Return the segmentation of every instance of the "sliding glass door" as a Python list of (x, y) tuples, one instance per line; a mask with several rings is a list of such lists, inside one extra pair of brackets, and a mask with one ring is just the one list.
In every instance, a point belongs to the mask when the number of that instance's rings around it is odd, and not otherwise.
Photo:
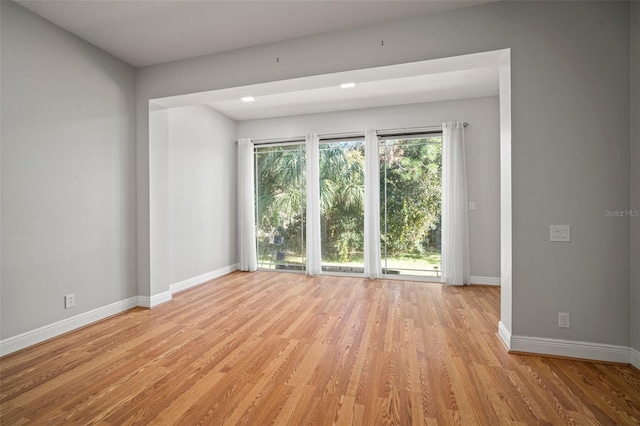
[(328, 272), (355, 273), (363, 273), (364, 217), (364, 140), (350, 140), (348, 141), (334, 141), (320, 144), (319, 153), (321, 229), (321, 260), (322, 270)]
[(265, 269), (295, 270), (304, 271), (306, 262), (305, 245), (306, 204), (305, 155), (305, 147), (302, 143), (294, 145), (255, 147), (256, 232), (258, 260), (258, 268)]
[(381, 249), (383, 274), (393, 274), (440, 277), (441, 265), (441, 206), (442, 184), (442, 138), (440, 134), (417, 138), (394, 139), (382, 140), (380, 146), (380, 197)]
[[(439, 277), (441, 271), (442, 134), (430, 134), (423, 137), (397, 137), (390, 139), (381, 138), (379, 146), (380, 181), (380, 195), (381, 261), (383, 274), (429, 277)], [(305, 143), (275, 146), (259, 146), (255, 147), (256, 187), (256, 228), (259, 269), (306, 270), (306, 156)], [(337, 140), (319, 143), (320, 226), (321, 264), (323, 272), (351, 273), (360, 274), (364, 273), (364, 143), (363, 139)]]

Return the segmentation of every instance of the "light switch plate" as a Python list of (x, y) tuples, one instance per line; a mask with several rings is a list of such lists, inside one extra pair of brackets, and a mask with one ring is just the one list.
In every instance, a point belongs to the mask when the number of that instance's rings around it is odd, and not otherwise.
[(555, 242), (566, 242), (571, 241), (570, 230), (570, 225), (550, 225), (550, 241)]

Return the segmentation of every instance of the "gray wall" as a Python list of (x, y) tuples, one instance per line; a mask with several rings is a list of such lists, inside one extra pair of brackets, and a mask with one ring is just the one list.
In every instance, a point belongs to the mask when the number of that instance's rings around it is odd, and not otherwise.
[[(152, 295), (168, 290), (169, 280), (151, 288), (151, 247), (169, 243), (169, 231), (152, 240), (150, 198), (162, 170), (150, 170), (149, 99), (290, 78), (459, 55), (504, 48), (512, 48), (513, 282), (511, 330), (514, 334), (614, 344), (639, 346), (638, 220), (605, 217), (603, 210), (638, 206), (638, 141), (638, 121), (634, 121), (633, 158), (631, 149), (629, 104), (638, 117), (637, 85), (630, 100), (631, 69), (638, 70), (637, 55), (630, 64), (630, 6), (637, 24), (638, 5), (625, 2), (498, 2), (438, 14), (307, 37), (143, 68), (136, 73), (128, 66), (10, 2), (1, 2), (2, 110), (1, 337), (6, 338), (137, 294)], [(549, 224), (572, 224), (572, 243), (548, 243)], [(572, 329), (558, 329), (555, 316), (559, 310), (572, 312)], [(62, 309), (63, 294), (76, 293), (76, 309)], [(132, 147), (134, 118), (137, 122), (135, 153)], [(138, 93), (134, 112), (132, 93)]]
[[(640, 3), (632, 2), (631, 25), (631, 69), (630, 73), (631, 79), (631, 148), (632, 152), (631, 159), (631, 209), (640, 211), (640, 77), (640, 31)], [(631, 217), (631, 305), (631, 346), (640, 352), (640, 217)]]
[(169, 218), (169, 270), (170, 283), (174, 284), (236, 263), (237, 252), (236, 197), (237, 190), (236, 175), (236, 122), (207, 106), (194, 106), (168, 110), (169, 119), (168, 186)]
[[(150, 288), (147, 289), (147, 293), (141, 292), (140, 296), (162, 295), (162, 300), (153, 302), (157, 304), (170, 298), (169, 287), (170, 283), (169, 270), (169, 261), (170, 257), (168, 237), (169, 233), (169, 197), (168, 188), (169, 182), (168, 178), (169, 158), (169, 114), (168, 110), (150, 101), (148, 114), (149, 118), (150, 141), (152, 139), (154, 148), (149, 159), (150, 171), (155, 177), (153, 186), (149, 194), (148, 202), (150, 206), (149, 227), (155, 240), (149, 255), (151, 263), (150, 276)], [(151, 301), (147, 307), (148, 307), (152, 306)]]
[[(11, 2), (1, 1), (1, 106), (2, 110), (1, 207), (1, 338), (6, 338), (137, 295), (136, 280), (135, 93), (135, 70), (131, 67)], [(64, 310), (64, 295), (75, 292), (76, 307)]]
[[(513, 236), (512, 317), (511, 332), (516, 335), (566, 339), (628, 346), (630, 333), (629, 285), (630, 281), (629, 237), (630, 221), (605, 218), (602, 211), (629, 205), (630, 190), (629, 45), (629, 2), (497, 2), (448, 12), (273, 43), (240, 50), (142, 68), (138, 75), (137, 127), (139, 285), (149, 289), (149, 264), (144, 262), (150, 251), (148, 196), (150, 188), (149, 161), (148, 100), (154, 98), (355, 69), (432, 59), (511, 47)], [(549, 243), (550, 224), (572, 225), (572, 243)], [(557, 311), (571, 312), (572, 328), (563, 330), (557, 327)]]
[(438, 125), (445, 121), (458, 120), (467, 121), (472, 124), (465, 130), (467, 159), (469, 200), (475, 202), (476, 209), (469, 212), (470, 232), (471, 276), (500, 277), (500, 236), (499, 113), (497, 97), (481, 98), (345, 111), (274, 118), (270, 119), (242, 121), (238, 123), (238, 136), (256, 139), (263, 139), (302, 136), (308, 133), (334, 133), (358, 131), (368, 128), (381, 129), (400, 128)]

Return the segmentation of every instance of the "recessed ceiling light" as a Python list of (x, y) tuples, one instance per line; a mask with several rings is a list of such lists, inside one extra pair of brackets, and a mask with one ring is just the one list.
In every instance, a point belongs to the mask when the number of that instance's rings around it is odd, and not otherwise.
[(256, 100), (253, 97), (249, 96), (245, 97), (243, 97), (240, 99), (244, 102), (252, 102)]
[(351, 88), (355, 87), (355, 83), (351, 82), (349, 83), (345, 83), (341, 84), (341, 88), (345, 89), (347, 88)]

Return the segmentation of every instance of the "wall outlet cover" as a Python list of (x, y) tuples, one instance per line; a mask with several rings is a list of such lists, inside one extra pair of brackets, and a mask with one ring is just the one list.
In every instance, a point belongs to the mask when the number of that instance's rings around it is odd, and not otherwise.
[(570, 328), (570, 314), (565, 312), (559, 312), (558, 315), (558, 327), (563, 328)]
[(70, 294), (65, 296), (65, 309), (68, 309), (74, 306), (75, 304), (75, 296), (74, 294)]
[(550, 241), (555, 242), (566, 242), (571, 241), (570, 229), (570, 225), (550, 225)]

